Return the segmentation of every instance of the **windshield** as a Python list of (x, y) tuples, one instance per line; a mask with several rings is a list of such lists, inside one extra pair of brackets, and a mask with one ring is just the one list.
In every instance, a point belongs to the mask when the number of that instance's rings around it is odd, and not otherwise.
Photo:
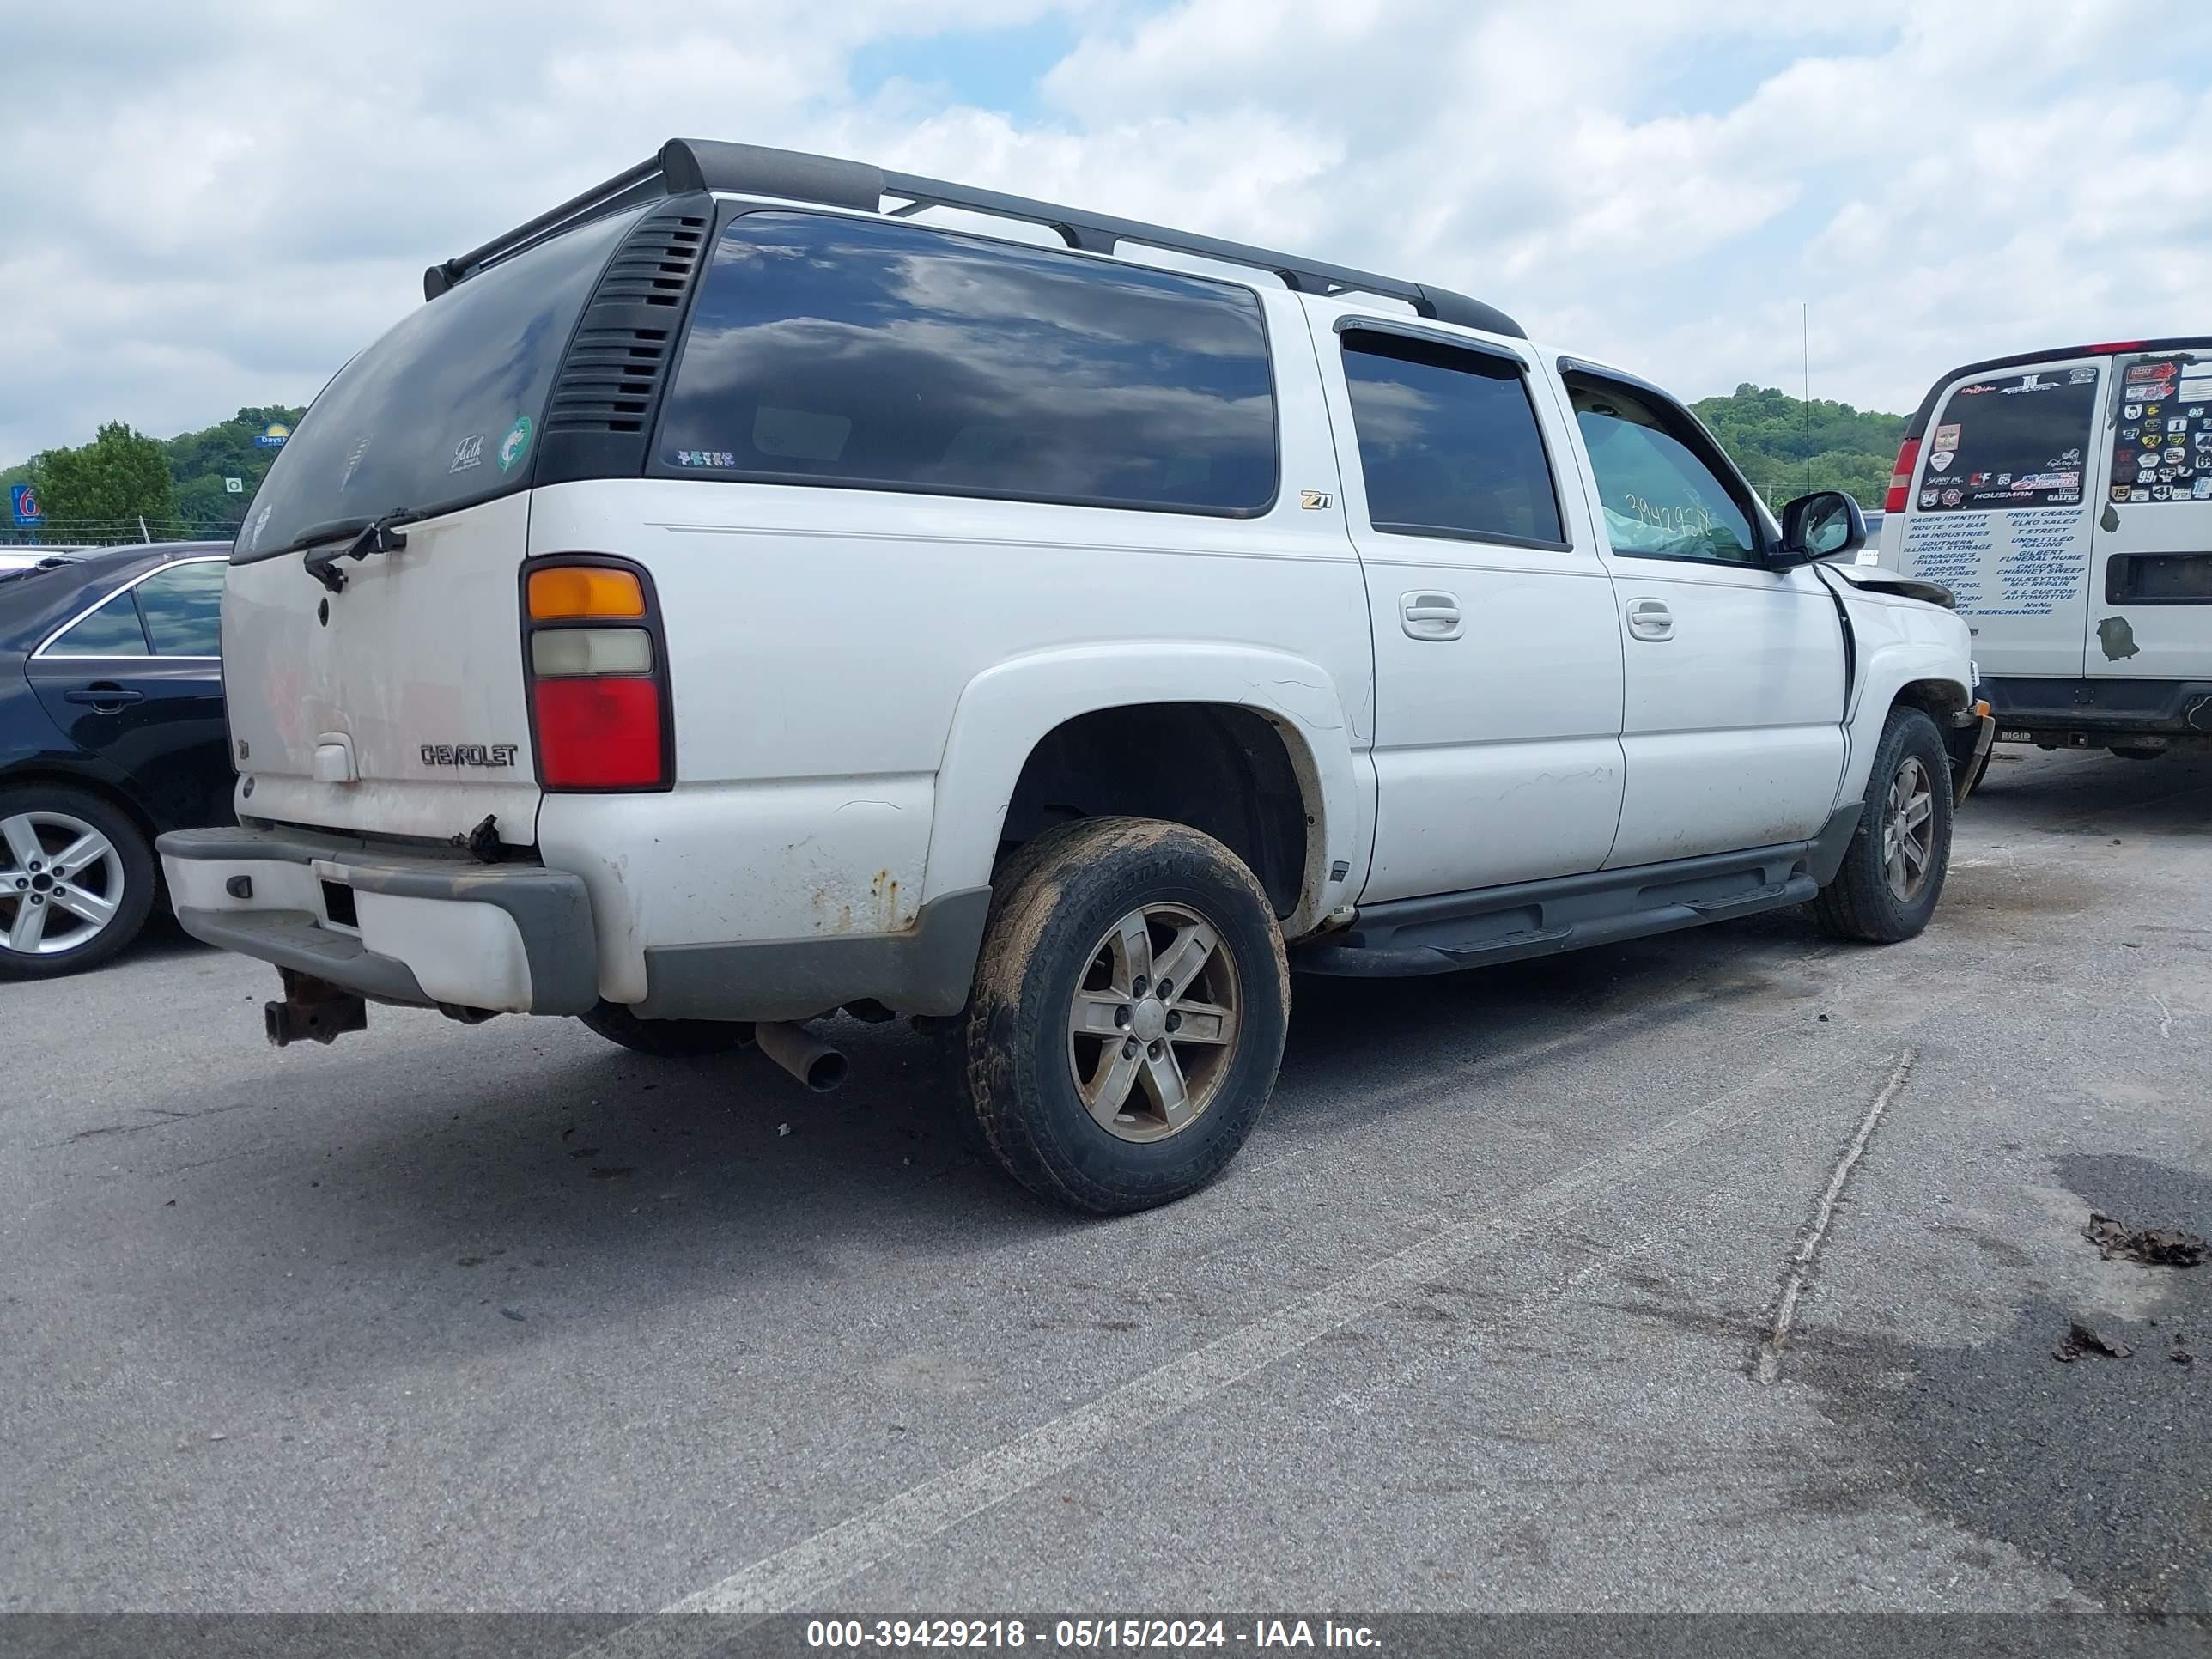
[(305, 532), (340, 520), (360, 522), (401, 511), (422, 517), (473, 504), (529, 485), (550, 383), (611, 246), (640, 215), (634, 211), (599, 221), (495, 265), (413, 312), (341, 368), (291, 434), (250, 507), (234, 557), (241, 563), (291, 550)]

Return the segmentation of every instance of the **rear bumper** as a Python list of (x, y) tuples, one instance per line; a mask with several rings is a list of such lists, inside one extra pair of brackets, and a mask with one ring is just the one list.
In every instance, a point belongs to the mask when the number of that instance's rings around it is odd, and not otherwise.
[(530, 864), (485, 865), (459, 853), (399, 852), (350, 837), (283, 829), (239, 828), (172, 831), (157, 841), (178, 920), (186, 932), (207, 943), (303, 973), (372, 1000), (400, 1004), (562, 1015), (586, 1012), (599, 1001), (598, 955), (588, 895), (580, 877)]
[(1997, 723), (1999, 741), (2035, 743), (2049, 746), (2097, 748), (2138, 736), (2160, 737), (2185, 744), (2212, 738), (2212, 682), (2120, 678), (1999, 677), (1984, 679), (1977, 694), (1990, 701)]

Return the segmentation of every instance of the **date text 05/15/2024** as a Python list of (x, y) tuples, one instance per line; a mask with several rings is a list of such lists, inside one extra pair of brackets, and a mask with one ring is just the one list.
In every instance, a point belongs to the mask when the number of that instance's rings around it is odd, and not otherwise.
[(1222, 1648), (1376, 1650), (1381, 1641), (1370, 1626), (1323, 1619), (1159, 1619), (1128, 1618), (826, 1620), (810, 1620), (805, 1632), (808, 1647), (835, 1651), (916, 1648), (942, 1649), (1020, 1648), (1033, 1644), (1060, 1650), (1171, 1651)]

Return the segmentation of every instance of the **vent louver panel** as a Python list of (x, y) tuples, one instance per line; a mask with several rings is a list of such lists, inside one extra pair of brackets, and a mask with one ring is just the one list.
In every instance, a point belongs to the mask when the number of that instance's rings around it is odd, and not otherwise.
[(587, 324), (579, 333), (555, 387), (548, 416), (548, 430), (640, 432), (653, 404), (665, 368), (669, 339), (669, 331), (591, 327)]
[(643, 468), (647, 439), (665, 386), (684, 307), (706, 250), (713, 215), (708, 199), (696, 197), (667, 204), (643, 218), (624, 240), (604, 272), (554, 383), (545, 420), (545, 441), (538, 481), (540, 484), (591, 477), (636, 476)]

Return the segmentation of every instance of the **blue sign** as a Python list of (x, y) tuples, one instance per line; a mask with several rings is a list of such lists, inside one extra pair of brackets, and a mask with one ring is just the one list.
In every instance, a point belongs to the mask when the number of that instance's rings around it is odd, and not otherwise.
[(254, 435), (252, 441), (257, 447), (283, 447), (290, 434), (289, 427), (283, 423), (271, 423), (260, 433)]
[(18, 483), (10, 486), (10, 503), (15, 523), (19, 526), (38, 526), (46, 522), (43, 508), (38, 501), (33, 487), (27, 484)]

